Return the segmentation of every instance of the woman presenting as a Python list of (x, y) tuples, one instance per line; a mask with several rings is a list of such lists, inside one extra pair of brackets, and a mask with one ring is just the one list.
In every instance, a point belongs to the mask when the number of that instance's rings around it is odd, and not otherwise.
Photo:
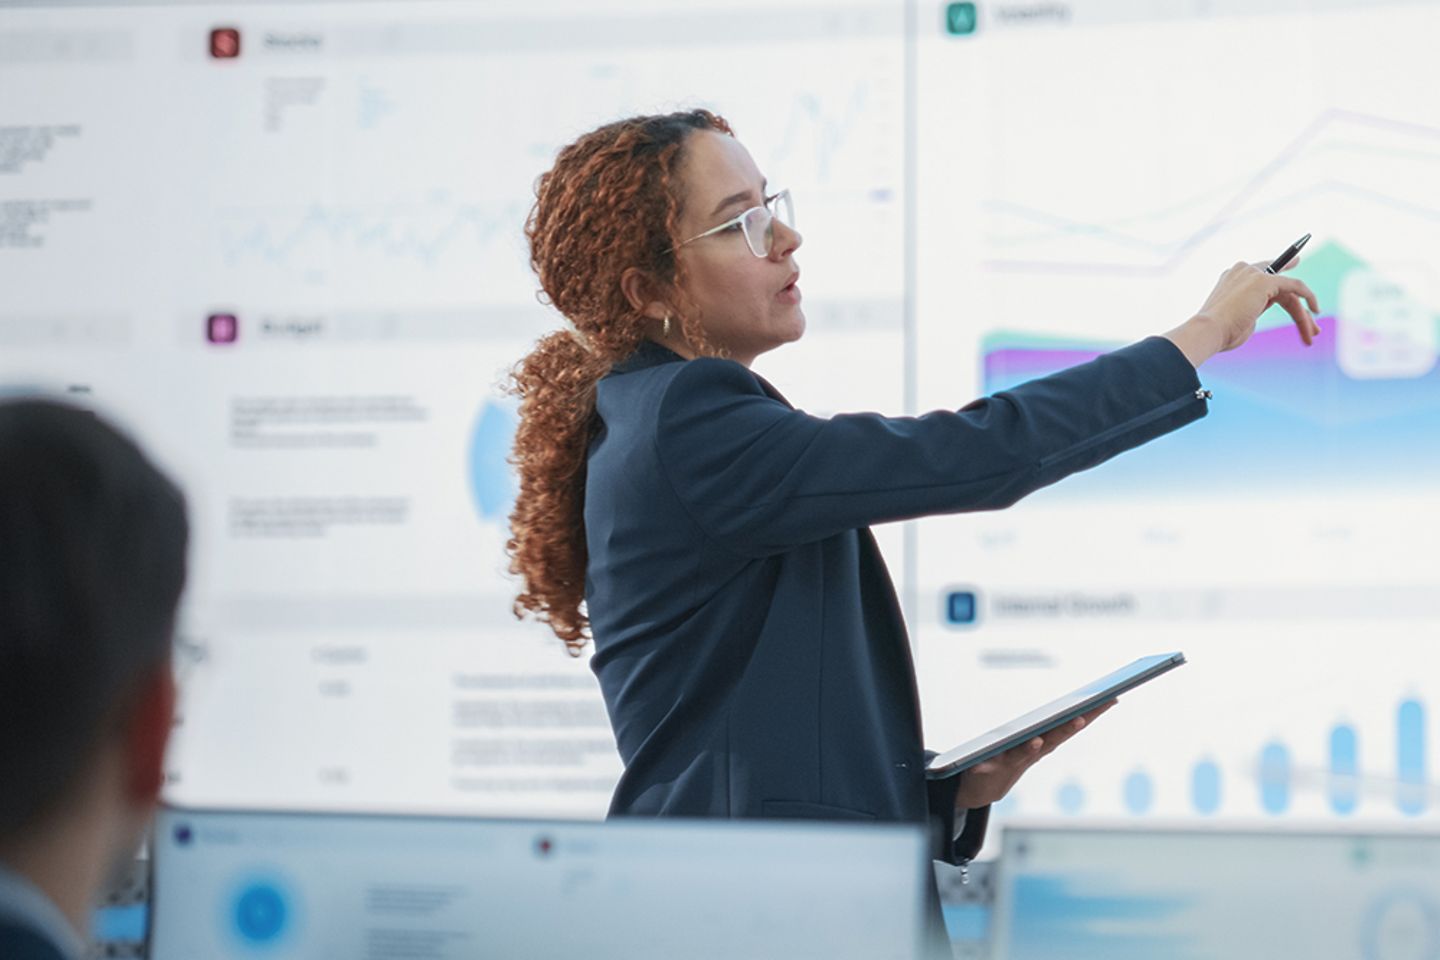
[(1315, 295), (1301, 282), (1239, 263), (1225, 272), (1200, 311), (1171, 331), (956, 410), (899, 419), (864, 413), (821, 419), (796, 410), (749, 367), (760, 354), (799, 339), (806, 329), (795, 254), (801, 244), (786, 191), (774, 191), (724, 120), (703, 110), (624, 120), (601, 127), (564, 148), (540, 181), (527, 228), (533, 264), (546, 297), (575, 327), (543, 338), (514, 374), (521, 418), (513, 455), (521, 477), (508, 551), (524, 586), (515, 610), (544, 618), (575, 655), (593, 635), (593, 659), (625, 768), (611, 803), (611, 815), (853, 819), (941, 824), (938, 858), (961, 863), (981, 846), (986, 806), (1003, 796), (1027, 767), (1085, 725), (1083, 719), (946, 781), (927, 783), (911, 648), (890, 578), (869, 525), (948, 512), (1004, 508), (1031, 492), (1205, 416), (1207, 402), (1195, 369), (1213, 354), (1244, 344), (1261, 312), (1276, 302), (1289, 312), (1307, 345), (1317, 332)]

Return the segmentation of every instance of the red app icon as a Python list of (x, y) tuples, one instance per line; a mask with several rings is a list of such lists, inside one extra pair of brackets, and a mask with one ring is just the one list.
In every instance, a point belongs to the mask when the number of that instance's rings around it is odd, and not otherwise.
[(240, 34), (239, 29), (226, 27), (213, 29), (210, 33), (209, 48), (211, 58), (219, 59), (228, 59), (238, 57), (241, 49)]
[(235, 342), (238, 338), (239, 327), (238, 318), (235, 314), (218, 313), (207, 316), (206, 337), (209, 342), (215, 344), (230, 344)]

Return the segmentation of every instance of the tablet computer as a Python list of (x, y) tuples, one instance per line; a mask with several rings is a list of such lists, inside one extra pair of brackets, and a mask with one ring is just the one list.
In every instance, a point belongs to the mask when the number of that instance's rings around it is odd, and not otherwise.
[(1120, 695), (1186, 662), (1182, 652), (1174, 652), (1145, 657), (1079, 688), (1060, 698), (1035, 709), (933, 758), (927, 766), (927, 778), (938, 779), (956, 774), (1054, 729), (1116, 698)]

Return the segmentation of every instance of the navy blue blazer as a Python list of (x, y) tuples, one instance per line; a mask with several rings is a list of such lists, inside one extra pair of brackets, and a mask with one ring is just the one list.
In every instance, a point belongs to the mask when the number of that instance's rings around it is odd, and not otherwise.
[(1197, 419), (1208, 409), (1193, 367), (1169, 340), (1151, 339), (952, 411), (896, 419), (868, 413), (816, 418), (795, 409), (765, 381), (737, 362), (708, 358), (688, 361), (649, 341), (602, 379), (597, 388), (598, 430), (589, 448), (584, 507), (588, 555), (586, 594), (594, 641), (593, 661), (625, 767), (613, 798), (611, 815), (851, 819), (939, 823), (938, 858), (972, 857), (983, 837), (984, 815), (971, 815), (959, 840), (951, 843), (955, 781), (926, 784), (919, 703), (909, 641), (891, 580), (868, 525), (929, 515), (1001, 508), (1048, 484)]
[(0, 957), (4, 960), (66, 960), (65, 954), (53, 943), (38, 931), (9, 917), (0, 918)]

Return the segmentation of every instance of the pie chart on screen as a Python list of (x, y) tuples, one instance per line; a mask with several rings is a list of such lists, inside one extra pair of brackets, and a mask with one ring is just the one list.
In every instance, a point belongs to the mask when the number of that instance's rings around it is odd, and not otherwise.
[(488, 522), (505, 522), (517, 492), (517, 482), (513, 469), (507, 461), (519, 419), (512, 406), (496, 401), (487, 401), (479, 412), (472, 433), (469, 458), (470, 484), (475, 507), (481, 519)]

